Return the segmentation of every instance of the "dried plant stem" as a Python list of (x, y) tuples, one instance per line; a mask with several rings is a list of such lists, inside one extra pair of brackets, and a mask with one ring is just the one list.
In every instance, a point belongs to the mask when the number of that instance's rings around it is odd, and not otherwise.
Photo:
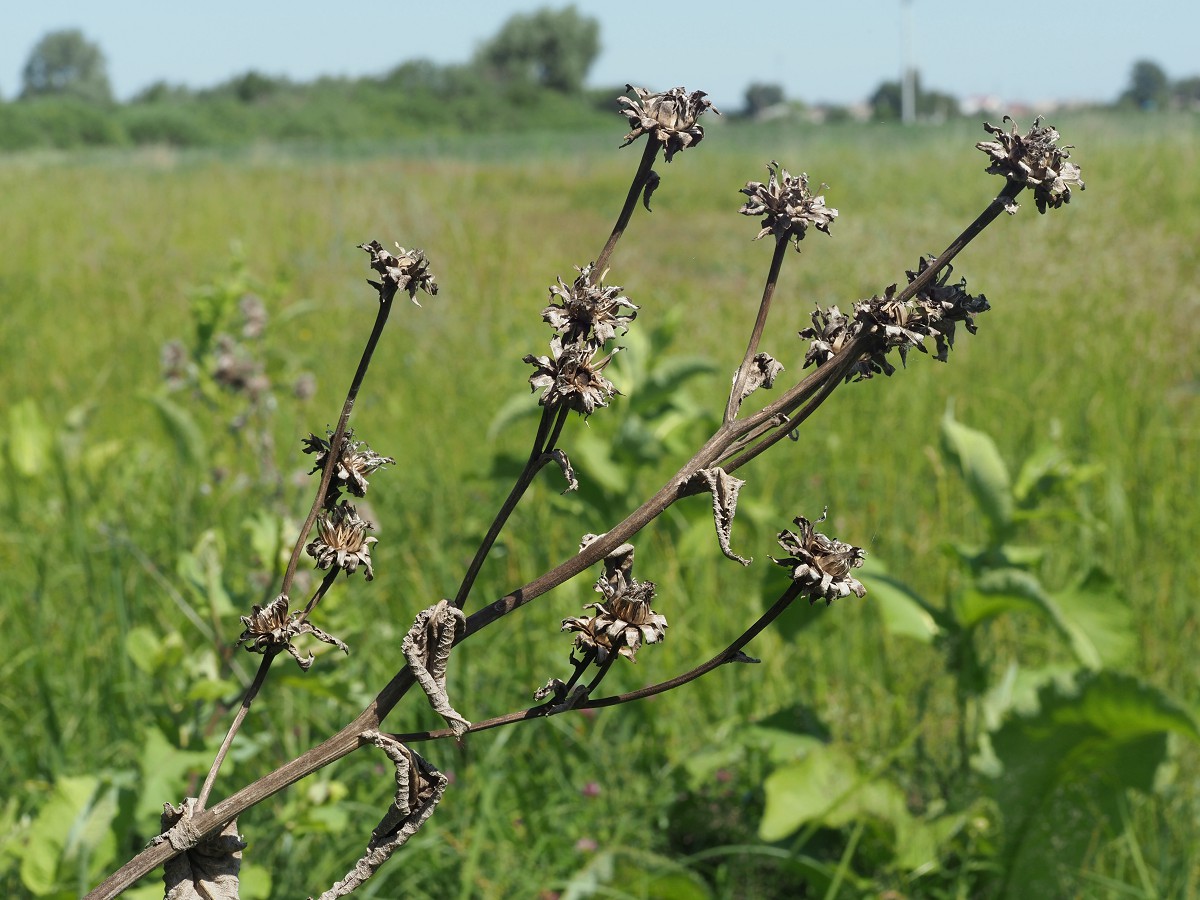
[(606, 270), (614, 248), (626, 229), (651, 173), (653, 165), (659, 151), (664, 145), (652, 135), (648, 135), (642, 158), (632, 182), (623, 207), (616, 223), (603, 249), (593, 264), (591, 277), (593, 285), (598, 283)]
[[(342, 408), (312, 507), (295, 543), (280, 589), (280, 595), (288, 596), (302, 549), (323, 504), (335, 470), (341, 459), (340, 449), (354, 404), (393, 304), (396, 287), (380, 292), (379, 310)], [(273, 646), (265, 652), (256, 676), (244, 695), (238, 710), (215, 757), (198, 799), (197, 808), (203, 810), (217, 775), (230, 747), (263, 683), (279, 648)], [(328, 573), (299, 617), (305, 620), (332, 584), (339, 570), (335, 568)]]
[[(765, 408), (747, 417), (725, 422), (694, 456), (655, 494), (620, 523), (561, 564), (468, 617), (463, 640), (599, 562), (681, 498), (700, 491), (688, 484), (697, 471), (723, 459), (736, 444), (769, 425), (774, 431), (733, 461), (732, 466), (740, 465), (772, 446), (800, 421), (812, 413), (842, 380), (870, 343), (870, 335), (858, 335), (819, 368)], [(209, 834), (258, 803), (359, 748), (364, 732), (375, 730), (416, 681), (407, 667), (400, 669), (361, 714), (332, 737), (196, 816), (193, 825), (198, 834)], [(966, 245), (1003, 212), (1024, 185), (1011, 181), (977, 219), (925, 270), (896, 296), (901, 302), (925, 288)], [(612, 705), (671, 689), (733, 659), (737, 651), (795, 599), (799, 590), (793, 588), (732, 646), (701, 667), (671, 681), (616, 697), (585, 701), (580, 708)], [(86, 900), (108, 900), (179, 852), (164, 841), (138, 854), (86, 896)], [(629, 201), (600, 260), (606, 260), (633, 210)], [(648, 148), (630, 194), (636, 203), (638, 182), (645, 179), (655, 154)], [(355, 387), (361, 382), (372, 341), (356, 376)], [(349, 396), (338, 431), (342, 431), (353, 399)], [(382, 309), (372, 336), (375, 340), (386, 314)], [(323, 497), (331, 471), (328, 466), (318, 498)], [(513, 714), (521, 718), (537, 718), (536, 711)], [(795, 420), (790, 415), (807, 402)], [(307, 527), (311, 528), (316, 506)]]
[[(696, 680), (713, 670), (737, 660), (743, 648), (789, 607), (802, 593), (804, 585), (793, 582), (771, 607), (725, 649), (707, 661), (673, 678), (629, 692), (602, 698), (584, 700), (570, 707), (571, 710), (593, 709), (614, 706), (660, 694)], [(553, 702), (473, 723), (467, 733), (477, 732), (569, 711)], [(426, 731), (404, 734), (391, 734), (387, 736), (406, 744), (442, 739), (455, 736), (450, 727)], [(602, 676), (598, 675), (588, 689), (593, 689)], [(610, 657), (609, 666), (616, 657)]]
[(724, 415), (724, 422), (728, 423), (735, 418), (742, 402), (742, 392), (749, 374), (750, 364), (757, 352), (765, 327), (772, 299), (779, 277), (784, 256), (789, 245), (787, 235), (777, 237), (769, 271), (757, 316), (743, 359), (737, 371)]
[(493, 521), (472, 560), (454, 599), (454, 606), (462, 609), (484, 563), (501, 531), (536, 476), (548, 461), (547, 452), (553, 449), (560, 435), (569, 410), (565, 406), (558, 409), (544, 408), (530, 455), (508, 496)]
[[(380, 292), (377, 316), (349, 389), (335, 430), (330, 440), (330, 448), (315, 497), (306, 520), (301, 528), (286, 569), (280, 591), (285, 596), (289, 592), (304, 545), (322, 507), (336, 468), (341, 458), (341, 446), (347, 430), (349, 419), (375, 349), (381, 336), (391, 310), (397, 289), (395, 285), (386, 285)], [(305, 618), (310, 610), (305, 610)]]
[(271, 646), (266, 649), (257, 672), (253, 681), (246, 691), (236, 714), (216, 755), (200, 791), (196, 806), (197, 810), (203, 810), (211, 793), (216, 777), (231, 746), (234, 738), (247, 714), (252, 703), (265, 683), (266, 677), (275, 656), (283, 649), (279, 646)]

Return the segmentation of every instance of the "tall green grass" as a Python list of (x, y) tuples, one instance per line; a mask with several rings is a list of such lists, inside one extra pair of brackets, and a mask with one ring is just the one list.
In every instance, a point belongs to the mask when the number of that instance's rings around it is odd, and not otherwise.
[[(322, 605), (318, 622), (352, 644), (350, 658), (323, 657), (305, 677), (278, 664), (216, 793), (263, 773), (343, 725), (401, 663), (398, 643), (417, 611), (450, 594), (508, 484), (490, 475), (494, 457), (528, 450), (519, 425), (485, 437), (496, 408), (527, 389), (524, 353), (544, 353), (546, 286), (599, 252), (638, 159), (612, 135), (397, 146), (337, 157), (262, 148), (235, 155), (162, 152), (0, 158), (7, 240), (0, 262), (3, 464), (0, 611), (1, 822), (15, 842), (0, 857), (0, 890), (21, 894), (15, 849), (57, 778), (86, 773), (135, 784), (150, 731), (189, 751), (213, 746), (225, 726), (203, 684), (255, 660), (230, 651), (239, 613), (263, 599), (244, 522), (264, 507), (303, 513), (301, 436), (332, 423), (374, 310), (358, 243), (372, 238), (425, 248), (443, 291), (422, 308), (397, 308), (354, 416), (360, 435), (401, 464), (372, 478), (371, 517), (379, 526), (375, 583), (346, 582)], [(746, 571), (718, 556), (699, 500), (657, 522), (638, 543), (639, 576), (657, 581), (669, 639), (610, 675), (613, 691), (664, 679), (720, 648), (756, 616), (774, 579), (763, 573), (776, 531), (829, 505), (833, 534), (863, 546), (919, 590), (937, 596), (954, 582), (944, 543), (982, 531), (963, 490), (938, 472), (937, 424), (945, 409), (992, 436), (1011, 463), (1052, 434), (1073, 458), (1104, 467), (1083, 496), (1089, 517), (1032, 527), (1052, 549), (1044, 577), (1059, 586), (1083, 563), (1103, 562), (1130, 600), (1139, 632), (1138, 675), (1195, 706), (1200, 459), (1199, 129), (1188, 120), (1089, 118), (1060, 122), (1089, 187), (1065, 209), (1041, 218), (1029, 200), (1015, 219), (997, 222), (955, 265), (994, 306), (941, 366), (921, 356), (891, 379), (844, 386), (800, 434), (749, 467), (733, 547), (757, 561)], [(868, 767), (912, 738), (914, 692), (930, 690), (923, 738), (891, 763), (917, 800), (952, 728), (953, 691), (935, 651), (886, 636), (868, 598), (795, 614), (749, 648), (763, 666), (729, 668), (649, 703), (474, 735), (464, 744), (420, 748), (455, 781), (436, 816), (372, 884), (373, 896), (532, 897), (561, 887), (596, 856), (587, 843), (670, 855), (695, 851), (699, 806), (713, 826), (705, 847), (755, 842), (755, 769), (734, 773), (741, 794), (689, 781), (688, 762), (719, 747), (739, 724), (802, 703)], [(966, 225), (1000, 187), (971, 145), (984, 135), (955, 124), (924, 130), (878, 127), (756, 131), (714, 126), (702, 145), (659, 167), (664, 183), (617, 250), (611, 276), (642, 309), (635, 327), (648, 331), (677, 316), (675, 338), (654, 354), (707, 356), (725, 373), (739, 361), (771, 251), (736, 210), (742, 183), (761, 179), (768, 159), (808, 173), (841, 212), (832, 238), (812, 234), (786, 263), (765, 348), (798, 375), (805, 348), (795, 335), (815, 303), (849, 305), (897, 280)], [(238, 253), (270, 302), (272, 357), (318, 376), (317, 397), (301, 404), (282, 394), (273, 427), (284, 487), (222, 482), (174, 445), (145, 394), (158, 385), (160, 344), (188, 332), (190, 292), (223, 276)], [(392, 791), (379, 760), (358, 754), (243, 816), (248, 858), (271, 873), (274, 897), (304, 895), (348, 869)], [(569, 642), (557, 625), (591, 598), (589, 583), (567, 584), (457, 650), (450, 686), (456, 707), (473, 720), (529, 705), (533, 689), (564, 670)], [(1131, 800), (1126, 838), (1101, 847), (1078, 884), (1091, 897), (1196, 891), (1200, 757), (1182, 746), (1172, 790)], [(514, 516), (475, 590), (473, 605), (498, 596), (573, 552), (583, 532), (603, 530), (622, 510), (593, 511), (562, 498), (552, 475)], [(235, 612), (210, 611), (180, 572), (180, 559), (210, 528), (220, 534), (222, 575)], [(572, 422), (563, 443), (611, 435), (636, 390), (588, 423)], [(996, 629), (997, 652), (1037, 653), (1037, 638), (1014, 624)], [(133, 630), (162, 642), (163, 668), (151, 672), (127, 647)], [(435, 724), (422, 702), (405, 702), (387, 722), (397, 732)], [(720, 896), (755, 896), (745, 863), (725, 868)], [(655, 460), (629, 474), (653, 488), (683, 460)], [(717, 412), (728, 379), (720, 374), (690, 387)], [(200, 408), (210, 447), (237, 447)], [(151, 834), (127, 834), (118, 863)], [(152, 802), (179, 801), (194, 779)]]

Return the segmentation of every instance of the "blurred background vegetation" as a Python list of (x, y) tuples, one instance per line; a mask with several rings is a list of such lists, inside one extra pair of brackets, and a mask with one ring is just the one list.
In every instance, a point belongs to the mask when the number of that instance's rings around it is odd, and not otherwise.
[[(656, 581), (668, 638), (605, 680), (613, 692), (669, 678), (725, 646), (783, 589), (774, 536), (795, 517), (830, 509), (829, 533), (868, 549), (867, 598), (794, 612), (747, 648), (763, 665), (731, 667), (650, 702), (533, 723), (417, 748), (453, 779), (439, 812), (365, 890), (364, 897), (1190, 897), (1200, 890), (1200, 762), (1195, 721), (1200, 458), (1199, 127), (1163, 84), (1155, 99), (1056, 116), (1089, 187), (1066, 208), (1040, 218), (1029, 204), (982, 235), (955, 266), (993, 305), (944, 366), (919, 356), (893, 378), (842, 387), (799, 436), (748, 466), (733, 548), (756, 561), (746, 570), (718, 555), (704, 498), (673, 508), (638, 540), (638, 577)], [(0, 140), (30, 150), (0, 157), (9, 239), (0, 267), (7, 326), (0, 333), (0, 505), (0, 678), (0, 892), (8, 896), (76, 897), (155, 835), (162, 804), (195, 792), (257, 659), (234, 649), (241, 613), (271, 597), (312, 488), (300, 440), (332, 424), (375, 309), (359, 242), (375, 238), (425, 248), (443, 291), (420, 308), (397, 308), (354, 416), (359, 436), (400, 464), (375, 474), (366, 517), (377, 523), (376, 581), (344, 580), (319, 609), (317, 624), (351, 643), (350, 657), (324, 651), (309, 674), (278, 662), (217, 785), (217, 796), (269, 771), (345, 724), (400, 665), (399, 642), (417, 611), (453, 592), (528, 443), (536, 409), (522, 355), (544, 353), (546, 286), (599, 252), (636, 164), (609, 91), (590, 100), (577, 70), (505, 61), (526, 28), (502, 32), (461, 70), (408, 62), (383, 78), (292, 85), (249, 74), (209, 92), (157, 88), (125, 105), (104, 98), (93, 56), (78, 56), (76, 90), (58, 91), (49, 47), (21, 99), (0, 105)], [(664, 183), (618, 249), (610, 278), (643, 308), (609, 373), (625, 396), (564, 434), (583, 489), (568, 497), (548, 471), (505, 531), (471, 601), (492, 600), (572, 553), (582, 533), (603, 531), (664, 480), (714, 425), (747, 334), (770, 253), (734, 210), (769, 158), (810, 174), (841, 213), (832, 238), (814, 237), (787, 261), (765, 347), (798, 378), (810, 310), (879, 293), (960, 231), (997, 191), (972, 143), (986, 137), (975, 119), (817, 123), (801, 115), (706, 118), (707, 140), (660, 169)], [(385, 762), (362, 751), (245, 814), (245, 897), (306, 897), (349, 869), (394, 790)], [(455, 707), (474, 720), (530, 705), (532, 690), (568, 669), (559, 622), (594, 597), (589, 579), (576, 579), (457, 649), (449, 682)], [(412, 697), (386, 723), (397, 732), (439, 724), (424, 702)], [(134, 895), (161, 895), (152, 877)]]

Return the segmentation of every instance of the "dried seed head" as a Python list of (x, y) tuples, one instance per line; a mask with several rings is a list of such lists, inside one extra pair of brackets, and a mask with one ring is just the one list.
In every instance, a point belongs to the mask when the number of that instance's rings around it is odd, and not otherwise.
[(621, 146), (627, 146), (643, 134), (649, 134), (665, 146), (665, 158), (669, 163), (676, 152), (699, 143), (704, 135), (704, 129), (696, 122), (704, 112), (711, 108), (715, 114), (720, 114), (701, 90), (689, 94), (681, 86), (662, 93), (651, 93), (642, 88), (626, 84), (626, 90), (635, 92), (637, 100), (622, 96), (618, 98), (618, 103), (623, 107), (620, 111), (628, 120), (633, 129), (625, 137)]
[(369, 581), (373, 579), (370, 545), (378, 541), (376, 537), (366, 535), (366, 531), (374, 528), (371, 524), (360, 518), (354, 506), (344, 501), (337, 506), (322, 510), (317, 519), (318, 537), (306, 547), (306, 552), (315, 559), (318, 569), (327, 569), (333, 566), (343, 569), (347, 575), (352, 574), (361, 563), (365, 569), (365, 579)]
[(794, 239), (797, 250), (810, 225), (827, 234), (832, 223), (839, 213), (836, 209), (825, 207), (825, 197), (809, 192), (807, 173), (795, 177), (772, 160), (768, 165), (769, 183), (748, 182), (741, 192), (749, 198), (739, 211), (743, 215), (762, 218), (762, 228), (755, 240), (774, 233), (777, 241)]
[[(878, 296), (854, 303), (853, 318), (846, 317), (836, 307), (815, 310), (812, 315), (813, 326), (799, 332), (800, 336), (811, 341), (804, 366), (825, 364), (852, 338), (864, 334), (873, 336), (868, 348), (847, 372), (846, 378), (860, 380), (879, 374), (892, 375), (896, 369), (886, 357), (894, 348), (899, 352), (902, 363), (906, 363), (908, 351), (915, 348), (921, 352), (928, 352), (924, 339), (932, 336), (936, 345), (935, 359), (945, 361), (954, 341), (956, 324), (961, 321), (970, 333), (976, 332), (974, 316), (991, 308), (985, 296), (968, 294), (964, 278), (956, 284), (948, 283), (953, 268), (947, 265), (940, 278), (934, 280), (908, 300), (900, 300), (896, 284), (887, 287), (882, 298)], [(922, 257), (916, 271), (906, 272), (909, 285), (929, 268), (933, 257)]]
[[(831, 538), (815, 530), (814, 524), (802, 516), (793, 519), (798, 528), (796, 533), (785, 530), (779, 534), (779, 545), (791, 555), (781, 559), (772, 559), (778, 564), (791, 570), (790, 578), (802, 585), (812, 604), (821, 597), (829, 604), (852, 593), (861, 598), (866, 592), (865, 586), (850, 575), (851, 570), (861, 566), (866, 553), (861, 549)], [(824, 512), (817, 525), (827, 518)]]
[[(344, 490), (357, 497), (364, 497), (369, 483), (366, 477), (385, 465), (395, 465), (395, 458), (381, 456), (370, 449), (365, 442), (352, 440), (354, 433), (351, 429), (343, 436), (341, 453), (330, 484), (329, 499), (336, 497), (338, 490)], [(331, 446), (330, 441), (311, 434), (304, 441), (304, 452), (315, 455), (314, 466), (310, 473), (323, 471)], [(334, 432), (328, 431), (331, 440)]]
[[(1085, 188), (1078, 166), (1068, 161), (1071, 145), (1057, 146), (1060, 135), (1054, 127), (1041, 125), (1041, 116), (1036, 118), (1029, 132), (1024, 135), (1017, 134), (1016, 122), (1006, 115), (1003, 120), (1011, 124), (1010, 131), (984, 122), (984, 128), (995, 137), (995, 141), (978, 142), (975, 147), (989, 155), (991, 162), (986, 172), (1003, 176), (1008, 180), (1034, 189), (1035, 202), (1040, 213), (1045, 213), (1047, 208), (1057, 208), (1071, 200), (1071, 185), (1077, 185), (1081, 191)], [(1008, 212), (1015, 213), (1017, 206), (1016, 201), (1011, 201)]]
[(288, 613), (288, 596), (280, 595), (265, 607), (254, 605), (250, 616), (240, 617), (245, 628), (238, 641), (238, 646), (243, 646), (250, 652), (264, 653), (269, 647), (284, 648), (304, 670), (312, 665), (314, 656), (302, 657), (292, 643), (293, 638), (301, 634), (309, 634), (348, 653), (349, 649), (345, 643), (315, 627), (308, 622), (299, 620), (300, 613)]
[(380, 293), (382, 299), (385, 290), (389, 293), (405, 289), (414, 303), (421, 305), (414, 299), (418, 290), (423, 290), (432, 295), (437, 295), (438, 287), (429, 269), (430, 264), (423, 251), (417, 249), (407, 250), (396, 243), (398, 254), (394, 255), (384, 249), (380, 243), (374, 240), (359, 247), (371, 255), (370, 266), (382, 276), (382, 283), (369, 281)]
[(561, 335), (563, 344), (587, 344), (597, 350), (615, 337), (617, 327), (626, 333), (639, 308), (621, 294), (622, 287), (603, 285), (604, 272), (593, 285), (593, 263), (577, 269), (580, 273), (570, 287), (558, 277), (557, 284), (549, 288), (551, 303), (542, 312), (543, 320)]
[[(562, 631), (576, 632), (575, 648), (582, 651), (596, 651), (596, 663), (603, 664), (614, 651), (636, 662), (636, 652), (644, 644), (660, 643), (664, 638), (668, 624), (666, 618), (651, 609), (650, 604), (655, 594), (654, 582), (640, 582), (632, 576), (634, 546), (626, 542), (610, 553), (604, 561), (605, 571), (595, 585), (595, 590), (604, 596), (604, 602), (587, 604), (584, 609), (595, 608), (596, 614), (589, 617), (563, 619)], [(596, 535), (586, 535), (580, 549), (595, 539)]]
[(565, 406), (588, 417), (597, 407), (607, 406), (610, 398), (620, 392), (601, 373), (612, 359), (612, 353), (597, 362), (592, 359), (596, 350), (590, 346), (576, 344), (564, 346), (560, 337), (556, 336), (550, 341), (551, 356), (524, 356), (523, 361), (535, 367), (535, 371), (529, 378), (532, 390), (544, 390), (538, 404), (552, 409)]

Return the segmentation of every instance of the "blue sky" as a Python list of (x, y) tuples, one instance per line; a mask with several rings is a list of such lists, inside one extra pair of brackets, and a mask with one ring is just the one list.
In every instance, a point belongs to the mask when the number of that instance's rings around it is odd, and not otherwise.
[[(20, 70), (37, 39), (50, 30), (78, 26), (105, 51), (114, 88), (122, 100), (157, 79), (202, 88), (251, 69), (304, 81), (319, 75), (380, 74), (404, 60), (423, 56), (441, 63), (463, 61), (513, 13), (566, 3), (468, 0), (336, 4), (323, 0), (259, 3), (248, 0), (207, 0), (201, 3), (65, 0), (46, 4), (9, 0), (0, 21), (0, 97), (11, 100), (20, 88)], [(631, 0), (577, 0), (577, 9), (601, 21), (602, 52), (588, 79), (594, 85), (640, 84), (657, 91), (678, 85), (707, 91), (719, 107), (740, 108), (746, 86), (753, 81), (780, 82), (789, 97), (812, 101), (854, 102), (865, 98), (881, 81), (897, 77), (901, 64), (901, 0), (696, 0), (690, 4)], [(1112, 99), (1126, 86), (1133, 62), (1144, 57), (1157, 61), (1173, 79), (1200, 74), (1200, 1), (1152, 0), (1132, 5), (1093, 0), (1008, 0), (999, 4), (964, 0), (911, 0), (912, 46), (925, 85), (962, 96), (995, 95), (1006, 102)]]

